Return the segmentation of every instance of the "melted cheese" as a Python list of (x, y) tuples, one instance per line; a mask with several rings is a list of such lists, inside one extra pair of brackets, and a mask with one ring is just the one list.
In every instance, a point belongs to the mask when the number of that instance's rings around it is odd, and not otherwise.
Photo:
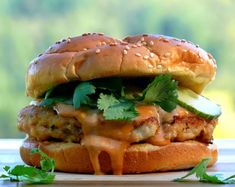
[[(123, 159), (125, 151), (129, 144), (128, 140), (132, 131), (134, 130), (134, 123), (126, 121), (106, 121), (102, 116), (97, 110), (90, 110), (82, 108), (75, 110), (72, 106), (68, 105), (61, 104), (57, 104), (54, 109), (56, 110), (58, 114), (67, 117), (75, 117), (81, 124), (84, 136), (81, 142), (82, 145), (85, 146), (89, 153), (90, 159), (95, 172), (95, 174), (103, 174), (100, 167), (99, 158), (99, 154), (103, 151), (109, 154), (109, 158), (110, 157), (113, 174), (122, 174), (123, 164)], [(155, 106), (138, 106), (137, 109), (139, 116), (134, 121), (141, 121), (147, 119), (151, 117), (156, 117), (158, 112)]]

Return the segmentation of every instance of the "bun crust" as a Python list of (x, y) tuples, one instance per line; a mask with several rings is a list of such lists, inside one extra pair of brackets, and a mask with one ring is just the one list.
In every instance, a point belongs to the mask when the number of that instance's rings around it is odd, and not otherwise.
[[(158, 171), (165, 171), (174, 170), (185, 169), (193, 167), (199, 163), (203, 158), (210, 157), (212, 158), (209, 164), (211, 166), (216, 162), (218, 153), (215, 145), (207, 145), (194, 141), (188, 141), (182, 142), (172, 143), (161, 147), (148, 144), (136, 144), (129, 147), (125, 153), (124, 158), (123, 169), (123, 173), (142, 173)], [(29, 154), (32, 148), (38, 147), (46, 153), (51, 157), (55, 159), (56, 165), (56, 170), (59, 171), (81, 173), (94, 173), (87, 150), (79, 144), (71, 143), (59, 143), (37, 142), (32, 140), (26, 139), (20, 149), (20, 153), (23, 161), (29, 165), (38, 166), (40, 161), (39, 155), (35, 155)], [(107, 153), (102, 152), (99, 157), (100, 162), (102, 171), (109, 174), (112, 170), (111, 169), (110, 159)]]
[(172, 74), (173, 78), (179, 81), (179, 85), (187, 87), (198, 93), (200, 93), (209, 82), (214, 78), (216, 71), (216, 63), (211, 55), (192, 43), (187, 41), (159, 35), (140, 35), (127, 37), (123, 40), (118, 40), (100, 34), (95, 33), (91, 34), (86, 34), (77, 37), (65, 39), (53, 45), (44, 53), (33, 60), (30, 65), (27, 73), (26, 82), (26, 94), (34, 98), (38, 98), (49, 89), (60, 84), (76, 80), (81, 81), (91, 80), (97, 78), (112, 77), (110, 76), (127, 77), (154, 76), (167, 73)]

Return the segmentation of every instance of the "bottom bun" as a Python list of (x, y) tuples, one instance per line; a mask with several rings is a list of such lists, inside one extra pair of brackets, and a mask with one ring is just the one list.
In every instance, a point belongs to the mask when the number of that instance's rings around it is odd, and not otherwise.
[[(165, 146), (155, 146), (147, 143), (131, 145), (126, 151), (124, 156), (123, 173), (142, 173), (160, 171), (166, 171), (193, 168), (195, 166), (203, 159), (209, 157), (211, 158), (209, 166), (213, 165), (217, 160), (218, 152), (216, 146), (212, 144), (208, 145), (195, 141), (188, 141), (184, 142), (177, 142), (169, 144)], [(31, 149), (35, 148), (39, 148), (55, 160), (56, 164), (56, 170), (59, 171), (81, 173), (94, 173), (87, 149), (82, 145), (74, 143), (42, 142), (26, 139), (20, 149), (20, 153), (23, 160), (26, 164), (39, 167), (40, 158), (38, 154), (31, 155)], [(106, 152), (101, 152), (99, 159), (102, 171), (106, 173), (112, 173), (110, 158)]]

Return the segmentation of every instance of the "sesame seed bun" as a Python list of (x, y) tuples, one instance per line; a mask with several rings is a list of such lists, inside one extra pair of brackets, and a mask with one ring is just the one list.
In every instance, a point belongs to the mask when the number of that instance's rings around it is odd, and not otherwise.
[[(138, 173), (160, 171), (164, 171), (184, 169), (190, 168), (195, 166), (204, 158), (210, 157), (211, 159), (209, 166), (213, 165), (216, 162), (218, 153), (216, 146), (212, 144), (208, 145), (194, 141), (187, 141), (185, 142), (175, 142), (161, 147), (148, 144), (139, 144), (131, 145), (126, 151), (124, 155), (123, 168), (123, 173)], [(46, 153), (51, 157), (55, 159), (56, 167), (57, 171), (71, 172), (82, 173), (94, 173), (89, 157), (88, 151), (81, 144), (71, 143), (62, 143), (37, 142), (33, 140), (26, 139), (20, 149), (20, 153), (23, 161), (29, 165), (35, 166), (39, 166), (40, 160), (39, 155), (33, 155), (30, 153), (32, 149), (38, 147)], [(99, 157), (99, 161), (101, 164), (101, 168), (103, 172), (108, 173), (112, 171), (110, 159), (108, 153), (102, 152)]]
[(110, 77), (114, 76), (119, 77), (130, 77), (153, 76), (168, 73), (172, 75), (174, 79), (178, 80), (180, 85), (189, 88), (198, 93), (200, 93), (209, 82), (214, 78), (216, 70), (216, 65), (215, 61), (211, 55), (192, 43), (187, 41), (159, 35), (140, 35), (127, 37), (123, 40), (119, 40), (96, 33), (90, 34), (89, 33), (77, 37), (65, 39), (52, 45), (51, 47), (32, 61), (27, 72), (26, 83), (26, 91), (27, 95), (32, 97), (37, 98), (44, 94), (50, 88), (60, 84), (76, 80), (83, 81), (99, 78)]

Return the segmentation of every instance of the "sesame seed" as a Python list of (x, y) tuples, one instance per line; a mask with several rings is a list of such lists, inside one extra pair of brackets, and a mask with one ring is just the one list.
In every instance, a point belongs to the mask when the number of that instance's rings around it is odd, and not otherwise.
[(146, 60), (149, 58), (148, 54), (147, 56), (146, 54), (143, 58)]
[(96, 50), (96, 54), (100, 53), (100, 51), (102, 50), (98, 49)]
[(163, 36), (160, 36), (159, 39), (159, 41), (163, 40)]
[(162, 56), (166, 57), (170, 57), (171, 55), (171, 53), (169, 52), (166, 53)]
[(181, 42), (185, 43), (187, 41), (184, 39), (182, 39)]
[(87, 33), (87, 35), (91, 35), (91, 33)]
[(151, 41), (148, 43), (152, 46), (155, 44), (153, 43), (155, 42)]
[(134, 44), (133, 43), (132, 47), (135, 48), (138, 46)]
[(98, 35), (103, 36), (105, 34), (103, 33), (97, 33)]
[(176, 46), (182, 46), (180, 44), (176, 44)]
[(209, 59), (213, 59), (212, 55), (209, 53), (208, 54)]
[(124, 45), (128, 45), (128, 43), (123, 41), (121, 41), (121, 44)]
[(195, 45), (197, 49), (199, 46), (198, 44)]
[(139, 53), (135, 53), (136, 56), (141, 57), (141, 54)]
[(145, 41), (141, 43), (144, 45), (148, 45), (147, 44)]
[(144, 37), (141, 37), (141, 41), (144, 41), (145, 40)]
[(203, 58), (203, 54), (199, 52), (198, 55), (200, 58)]
[(124, 50), (123, 53), (125, 56), (127, 54), (127, 50)]
[(108, 45), (112, 46), (116, 46), (118, 44), (116, 43), (111, 43)]
[(89, 34), (85, 33), (83, 34), (81, 35), (83, 36), (87, 36)]
[(178, 41), (180, 40), (176, 38), (174, 38), (171, 40)]
[(71, 38), (69, 37), (66, 42), (69, 43), (71, 42)]
[(186, 53), (188, 50), (184, 49), (182, 51)]
[(157, 64), (157, 69), (161, 69), (162, 67), (163, 66), (159, 64), (158, 66)]
[(106, 45), (106, 42), (102, 41), (104, 42), (101, 42), (102, 45)]
[(62, 42), (58, 41), (57, 40), (56, 44), (60, 44)]
[(39, 54), (38, 57), (42, 56), (42, 54)]
[(62, 42), (65, 42), (66, 40), (67, 39), (62, 39)]
[(149, 68), (153, 68), (153, 65), (149, 64), (148, 67)]
[(146, 37), (148, 36), (148, 34), (144, 34), (141, 36)]
[(131, 48), (129, 46), (125, 46), (125, 49), (128, 50)]
[(154, 57), (154, 53), (151, 52), (150, 55), (151, 59), (152, 58)]
[(165, 39), (165, 37), (162, 41), (166, 43), (170, 42), (169, 41), (169, 39)]
[(141, 47), (142, 45), (139, 41), (137, 44), (138, 47)]
[(86, 49), (88, 48), (83, 48), (84, 51), (88, 50)]

